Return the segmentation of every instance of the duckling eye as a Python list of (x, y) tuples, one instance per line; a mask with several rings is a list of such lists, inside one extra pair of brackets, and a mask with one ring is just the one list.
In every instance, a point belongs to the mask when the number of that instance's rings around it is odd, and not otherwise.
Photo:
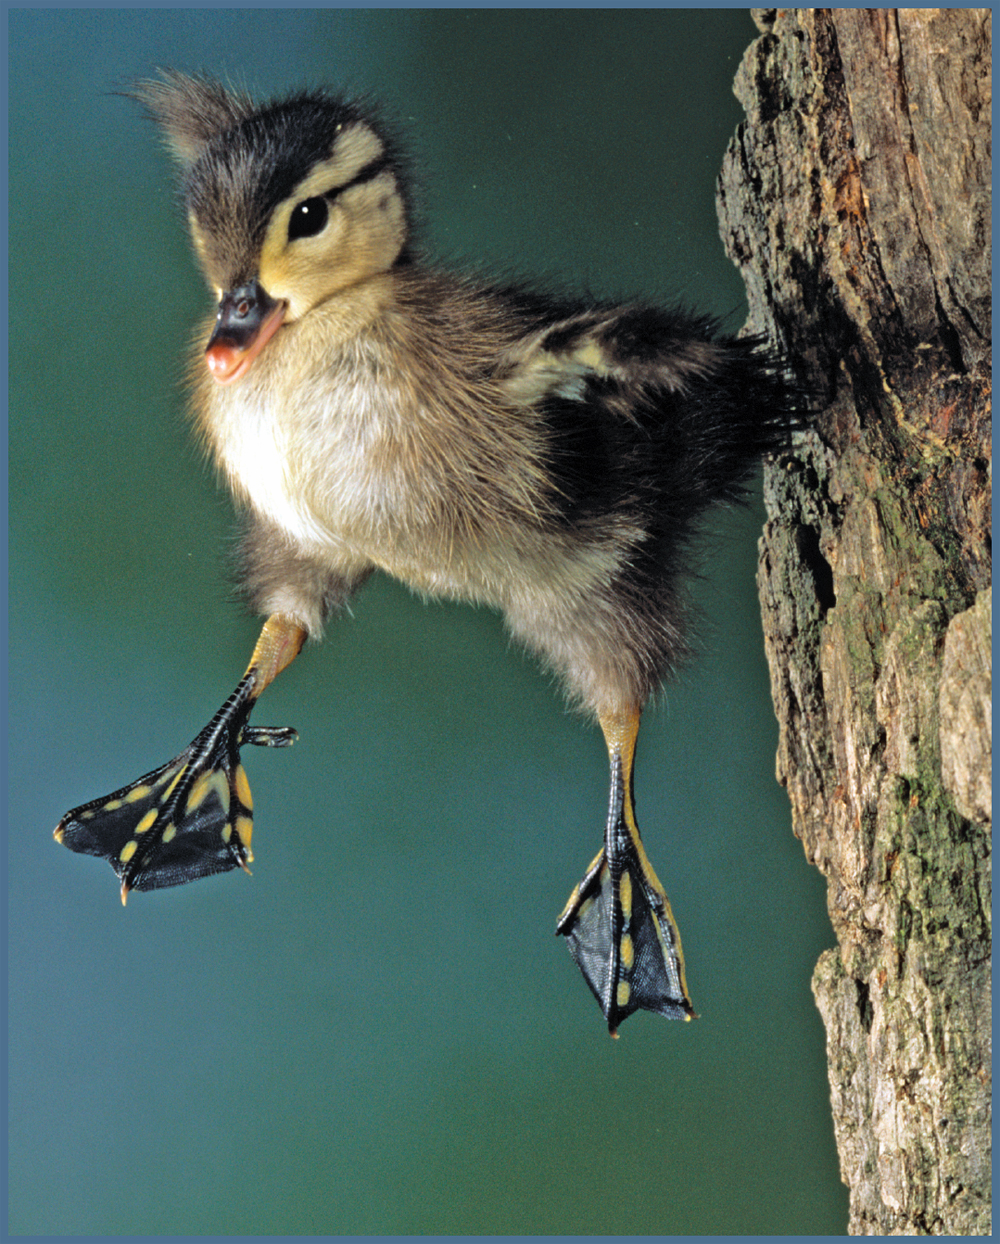
[(314, 236), (321, 232), (327, 222), (329, 213), (326, 201), (321, 197), (313, 197), (303, 201), (294, 208), (289, 221), (288, 232), (288, 240), (292, 241), (298, 238)]

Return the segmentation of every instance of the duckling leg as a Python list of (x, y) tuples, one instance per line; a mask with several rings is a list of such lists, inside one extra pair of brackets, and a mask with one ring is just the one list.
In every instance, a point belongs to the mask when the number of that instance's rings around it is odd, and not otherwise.
[(265, 624), (244, 677), (213, 718), (180, 755), (121, 789), (66, 813), (53, 836), (71, 850), (107, 859), (120, 878), (123, 904), (130, 890), (146, 890), (182, 884), (210, 874), (246, 867), (251, 860), (252, 800), (245, 771), (239, 759), (242, 745), (287, 746), (298, 736), (292, 728), (252, 727), (247, 723), (256, 700), (273, 679), (299, 654), (307, 632), (289, 617), (274, 613)]
[(557, 922), (556, 932), (566, 937), (570, 951), (601, 1007), (613, 1037), (620, 1023), (637, 1009), (648, 1009), (670, 1018), (691, 1019), (695, 1014), (687, 992), (680, 936), (666, 895), (646, 855), (634, 814), (632, 778), (640, 709), (602, 716), (601, 723), (609, 751), (611, 784), (609, 809), (604, 845), (571, 895)]

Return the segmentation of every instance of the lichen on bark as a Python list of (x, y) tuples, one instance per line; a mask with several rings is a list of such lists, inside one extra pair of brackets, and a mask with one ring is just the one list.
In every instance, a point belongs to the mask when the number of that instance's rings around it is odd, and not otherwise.
[(761, 37), (747, 51), (735, 85), (748, 117), (727, 151), (718, 197), (722, 235), (747, 284), (751, 330), (779, 339), (816, 395), (817, 424), (765, 472), (768, 523), (761, 544), (759, 587), (780, 741), (777, 765), (807, 857), (828, 878), (828, 905), (838, 948), (821, 956), (812, 986), (826, 1026), (833, 1118), (843, 1177), (851, 1191), (850, 1232), (862, 1234), (984, 1234), (990, 1231), (991, 475), (990, 10), (755, 10)]

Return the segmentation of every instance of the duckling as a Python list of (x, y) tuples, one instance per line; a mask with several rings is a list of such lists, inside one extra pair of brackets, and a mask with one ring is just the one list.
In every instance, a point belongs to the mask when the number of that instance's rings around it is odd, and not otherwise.
[(664, 888), (649, 862), (636, 820), (632, 776), (641, 713), (649, 697), (687, 655), (689, 549), (700, 518), (711, 505), (737, 501), (760, 456), (778, 447), (796, 417), (796, 398), (779, 357), (759, 340), (726, 336), (711, 319), (640, 303), (577, 302), (455, 274), (422, 261), (413, 247), (403, 159), (373, 110), (322, 89), (259, 103), (210, 79), (167, 72), (129, 91), (159, 124), (181, 169), (190, 239), (217, 306), (204, 325), (191, 371), (194, 420), (201, 440), (246, 517), (240, 568), (246, 597), (266, 620), (242, 680), (202, 732), (176, 758), (114, 792), (67, 812), (54, 833), (64, 846), (109, 860), (120, 880), (121, 894), (176, 885), (251, 862), (252, 800), (240, 749), (290, 744), (294, 730), (248, 724), (259, 696), (377, 569), (429, 596), (484, 604), (502, 612), (510, 633), (558, 676), (574, 704), (598, 719), (607, 743), (611, 790), (602, 844), (556, 921), (612, 1032), (638, 1008), (685, 1020), (693, 1018), (679, 934)]

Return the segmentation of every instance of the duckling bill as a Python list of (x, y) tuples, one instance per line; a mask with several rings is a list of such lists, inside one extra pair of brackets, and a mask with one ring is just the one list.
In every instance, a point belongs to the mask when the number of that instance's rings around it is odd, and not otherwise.
[(425, 263), (412, 249), (403, 165), (391, 140), (367, 109), (320, 90), (261, 104), (206, 79), (169, 72), (132, 92), (159, 123), (179, 164), (194, 252), (217, 301), (192, 365), (193, 412), (198, 434), (246, 517), (241, 576), (247, 599), (267, 619), (243, 679), (203, 732), (175, 759), (115, 792), (66, 813), (54, 835), (70, 849), (108, 859), (121, 881), (121, 894), (175, 885), (251, 862), (252, 801), (240, 749), (290, 744), (294, 730), (248, 724), (259, 695), (377, 569), (426, 594), (500, 609), (512, 635), (558, 675), (571, 700), (601, 723), (610, 760), (610, 801), (601, 846), (556, 923), (613, 1032), (637, 1008), (690, 1020), (680, 934), (635, 822), (632, 772), (642, 706), (686, 656), (688, 550), (703, 513), (714, 504), (736, 501), (760, 457), (783, 442), (796, 406), (780, 363), (762, 342), (723, 335), (709, 319), (641, 304), (562, 301), (519, 287), (481, 284)]

